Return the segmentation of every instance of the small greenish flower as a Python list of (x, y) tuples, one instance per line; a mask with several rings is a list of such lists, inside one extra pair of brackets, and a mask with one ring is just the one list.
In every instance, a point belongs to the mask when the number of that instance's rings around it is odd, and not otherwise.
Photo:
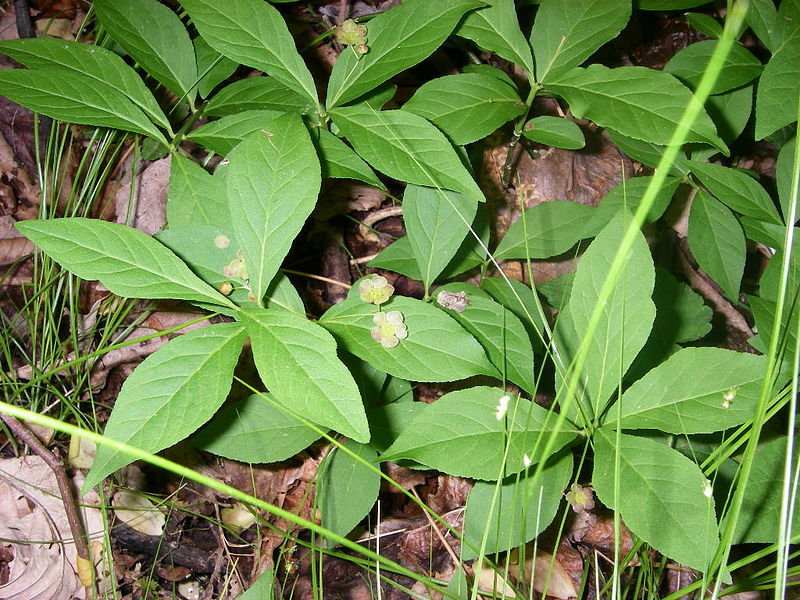
[(385, 303), (393, 295), (395, 287), (388, 283), (387, 279), (381, 276), (374, 276), (362, 280), (359, 285), (359, 293), (362, 301), (378, 305)]
[(333, 28), (333, 32), (338, 42), (344, 45), (363, 45), (367, 43), (367, 27), (364, 25), (359, 25), (353, 19), (348, 19), (339, 26)]
[(248, 275), (242, 250), (240, 248), (236, 254), (236, 258), (223, 268), (223, 274), (227, 277), (235, 277), (244, 280), (248, 280)]
[(377, 312), (373, 317), (373, 322), (375, 325), (371, 330), (371, 335), (372, 339), (379, 343), (385, 348), (393, 348), (397, 346), (400, 340), (407, 338), (408, 334), (407, 328), (403, 321), (403, 314), (399, 311)]
[(584, 487), (578, 484), (572, 484), (570, 491), (565, 494), (567, 500), (571, 505), (572, 509), (577, 513), (581, 513), (587, 510), (592, 510), (595, 506), (595, 501), (593, 491), (593, 489), (589, 486)]

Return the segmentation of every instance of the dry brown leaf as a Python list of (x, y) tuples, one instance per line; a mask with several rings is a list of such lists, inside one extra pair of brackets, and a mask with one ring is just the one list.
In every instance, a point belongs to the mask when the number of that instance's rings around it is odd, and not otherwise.
[[(577, 591), (572, 580), (559, 561), (550, 554), (539, 549), (535, 556), (527, 559), (524, 566), (524, 583), (531, 585), (538, 592), (556, 598), (567, 600), (577, 597)], [(520, 579), (519, 566), (512, 563), (509, 567), (509, 571), (515, 578)]]
[(132, 196), (130, 181), (123, 183), (114, 194), (117, 222), (129, 225), (150, 235), (155, 234), (163, 228), (166, 222), (166, 207), (171, 158), (167, 157), (155, 161), (149, 164), (137, 174), (135, 187)]
[(144, 495), (123, 490), (116, 493), (112, 501), (116, 516), (129, 527), (146, 535), (159, 536), (163, 534), (166, 521), (164, 514)]
[[(74, 544), (70, 541), (72, 536), (53, 471), (37, 455), (0, 460), (0, 512), (4, 517), (0, 522), (0, 537), (12, 541), (14, 559), (9, 563), (10, 581), (0, 588), (0, 596), (5, 600), (61, 600), (65, 598), (84, 598), (84, 588), (78, 576), (77, 554)], [(90, 538), (101, 539), (103, 534), (102, 517), (97, 509), (88, 508), (84, 502), (83, 516)], [(43, 544), (42, 540), (54, 540)]]

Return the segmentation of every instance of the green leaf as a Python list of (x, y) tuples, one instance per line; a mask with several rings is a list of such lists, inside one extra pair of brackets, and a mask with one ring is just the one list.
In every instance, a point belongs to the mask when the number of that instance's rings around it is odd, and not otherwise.
[(710, 163), (702, 163), (695, 161), (688, 161), (685, 163), (708, 190), (712, 194), (731, 209), (743, 215), (780, 225), (782, 221), (769, 194), (754, 178), (739, 170)]
[(225, 57), (209, 46), (203, 38), (198, 36), (193, 41), (197, 64), (197, 71), (199, 79), (197, 83), (197, 90), (200, 97), (205, 98), (221, 83), (230, 77), (235, 72), (239, 65), (235, 62)]
[[(653, 263), (645, 237), (639, 233), (624, 263), (625, 267), (613, 292), (605, 304), (596, 332), (590, 341), (590, 348), (582, 375), (585, 391), (591, 403), (589, 414), (600, 415), (606, 401), (620, 384), (620, 379), (648, 339), (655, 316), (655, 306), (651, 299), (655, 279)], [(614, 218), (600, 233), (585, 252), (578, 266), (567, 307), (560, 313), (557, 330), (561, 351), (573, 357), (579, 346), (581, 337), (587, 329), (596, 304), (598, 295), (606, 279), (620, 241), (624, 236), (629, 215), (623, 213)]]
[(645, 10), (663, 11), (670, 10), (680, 10), (688, 8), (693, 8), (707, 3), (707, 0), (638, 0), (637, 3), (638, 8)]
[(530, 341), (535, 353), (541, 353), (544, 349), (543, 341), (545, 329), (543, 317), (539, 310), (532, 289), (516, 279), (505, 279), (501, 277), (486, 277), (481, 280), (481, 288), (488, 292), (491, 297), (512, 312), (521, 322), (527, 331)]
[[(755, 79), (761, 74), (762, 66), (759, 60), (749, 51), (740, 44), (734, 44), (728, 53), (713, 87), (709, 93), (713, 95), (722, 93), (743, 86)], [(676, 53), (665, 65), (664, 71), (673, 75), (693, 89), (698, 85), (718, 44), (717, 40), (703, 40), (690, 45)]]
[(234, 3), (221, 4), (212, 0), (179, 0), (201, 35), (212, 48), (235, 61), (260, 70), (273, 77), (290, 89), (311, 100), (314, 106), (318, 105), (316, 87), (311, 74), (295, 47), (294, 40), (278, 10), (269, 4), (260, 0), (238, 0)]
[[(366, 265), (369, 267), (390, 270), (404, 275), (415, 280), (422, 281), (422, 276), (412, 248), (410, 239), (406, 236), (395, 241), (385, 248), (371, 261)], [(464, 241), (455, 255), (440, 274), (437, 280), (445, 280), (461, 274), (481, 264), (484, 260), (479, 253), (475, 239), (470, 235)]]
[[(549, 418), (549, 412), (528, 400), (519, 398), (509, 398), (507, 418), (496, 419), (497, 408), (504, 391), (497, 388), (478, 386), (446, 394), (433, 403), (427, 405), (401, 433), (393, 444), (381, 455), (381, 460), (410, 459), (452, 475), (492, 481), (524, 469), (524, 456), (527, 452), (532, 460), (538, 458), (533, 449), (541, 450), (547, 437), (555, 436), (554, 451), (558, 450), (575, 437), (575, 433), (555, 432), (551, 430), (556, 418)], [(505, 444), (509, 444), (508, 461), (503, 463)]]
[(328, 84), (327, 105), (329, 109), (351, 101), (370, 91), (393, 76), (420, 62), (432, 54), (452, 32), (458, 22), (466, 12), (484, 5), (480, 0), (440, 0), (434, 3), (427, 0), (407, 0), (401, 4), (379, 14), (368, 22), (367, 29), (369, 52), (360, 56), (350, 50), (340, 54), (335, 64)]
[(48, 38), (39, 39), (20, 39), (0, 41), (0, 52), (33, 69), (60, 69), (65, 76), (70, 77), (74, 74), (94, 80), (92, 85), (95, 91), (110, 90), (112, 95), (120, 94), (127, 98), (157, 124), (167, 130), (171, 130), (169, 122), (153, 96), (133, 69), (114, 53), (100, 46)]
[(17, 229), (48, 255), (70, 272), (85, 280), (98, 280), (114, 294), (125, 297), (149, 299), (180, 299), (231, 307), (231, 302), (194, 275), (184, 263), (165, 247), (141, 231), (122, 225), (86, 218), (63, 218), (65, 219), (25, 221), (16, 224)]
[(566, 251), (582, 239), (584, 224), (590, 219), (595, 211), (594, 207), (570, 201), (551, 201), (536, 205), (526, 211), (509, 229), (503, 238), (494, 254), (496, 258), (540, 259), (557, 255)]
[[(719, 544), (719, 538), (713, 498), (706, 496), (704, 492), (710, 484), (696, 464), (681, 454), (665, 445), (652, 440), (621, 434), (619, 441), (619, 447), (615, 449), (615, 433), (602, 427), (594, 438), (595, 461), (592, 483), (599, 498), (605, 505), (618, 511), (632, 532), (661, 553), (684, 565), (706, 573)], [(619, 461), (618, 481), (615, 476), (615, 454)], [(616, 497), (615, 480), (620, 494)]]
[(61, 67), (30, 70), (7, 69), (0, 71), (0, 86), (5, 97), (34, 111), (62, 121), (92, 126), (114, 128), (149, 136), (166, 146), (168, 142), (164, 136), (153, 124), (145, 113), (123, 94), (107, 87), (98, 86), (95, 78), (78, 73), (65, 74)]
[(277, 400), (299, 415), (316, 423), (333, 429), (358, 441), (367, 442), (370, 436), (364, 409), (356, 384), (343, 363), (337, 358), (335, 341), (331, 335), (316, 323), (287, 311), (271, 309), (254, 309), (241, 312), (252, 342), (254, 359), (261, 379)]
[(521, 31), (517, 17), (517, 11), (513, 0), (485, 0), (488, 6), (471, 12), (463, 19), (455, 31), (456, 35), (471, 40), (482, 49), (494, 53), (524, 69), (532, 76), (533, 72), (533, 61), (530, 48), (527, 41)]
[(353, 106), (330, 111), (331, 117), (359, 154), (376, 168), (391, 177), (414, 184), (460, 192), (476, 200), (483, 202), (485, 198), (452, 146), (441, 132), (424, 118), (404, 110), (379, 111), (363, 106)]
[(631, 0), (573, 0), (567, 3), (562, 0), (543, 0), (538, 10), (530, 39), (536, 63), (536, 77), (539, 82), (549, 84), (558, 76), (581, 64), (605, 43), (614, 39), (625, 26), (631, 16)]
[[(732, 543), (736, 544), (749, 543), (775, 543), (779, 541), (778, 526), (780, 521), (783, 484), (787, 445), (791, 443), (786, 437), (779, 437), (760, 446), (757, 450), (757, 459), (753, 463)], [(795, 500), (792, 532), (795, 536), (800, 529), (800, 508)], [(797, 446), (794, 445), (793, 465), (797, 465), (799, 459)]]
[[(341, 359), (351, 373), (367, 406), (385, 405), (399, 401), (406, 402), (413, 401), (413, 388), (408, 381), (394, 377), (377, 369), (367, 362), (347, 352), (341, 354)], [(351, 291), (358, 294), (357, 285)], [(372, 429), (373, 422), (370, 417), (370, 424)], [(362, 280), (360, 278), (356, 283), (357, 284)]]
[(380, 452), (385, 451), (409, 424), (425, 407), (425, 403), (410, 401), (405, 401), (384, 405), (375, 406), (368, 411), (368, 418), (372, 435), (370, 445)]
[(723, 28), (721, 24), (712, 16), (702, 13), (686, 13), (687, 22), (692, 28), (709, 37), (709, 38), (718, 39), (722, 36)]
[(403, 106), (403, 110), (425, 117), (440, 129), (455, 145), (464, 145), (486, 137), (507, 122), (524, 113), (527, 109), (514, 87), (508, 85), (498, 78), (482, 73), (464, 73), (436, 78), (424, 83)]
[[(582, 234), (584, 238), (595, 237), (621, 210), (626, 210), (632, 214), (636, 211), (650, 184), (653, 176), (640, 176), (623, 180), (609, 191), (592, 214)], [(681, 181), (676, 177), (668, 177), (660, 188), (646, 217), (645, 222), (650, 223), (654, 222), (660, 218), (669, 205)]]
[(319, 435), (259, 394), (255, 394), (227, 406), (190, 440), (192, 446), (223, 457), (248, 463), (269, 463), (282, 461), (290, 458), (310, 445), (318, 439)]
[(185, 139), (195, 142), (212, 151), (223, 156), (227, 155), (249, 135), (259, 130), (272, 128), (286, 118), (287, 113), (267, 110), (253, 110), (227, 116), (197, 128), (188, 134)]
[(770, 51), (774, 52), (778, 46), (780, 41), (781, 22), (779, 23), (777, 12), (774, 0), (751, 0), (749, 3), (749, 9), (746, 13), (745, 20), (747, 24)]
[(256, 299), (261, 299), (308, 216), (315, 206), (321, 183), (320, 167), (307, 130), (298, 116), (285, 114), (246, 138), (230, 155), (230, 165), (226, 178), (231, 224), (243, 251), (251, 290)]
[(545, 115), (530, 119), (525, 125), (522, 132), (524, 136), (532, 141), (549, 146), (568, 149), (577, 149), (585, 147), (585, 139), (582, 131), (577, 124), (565, 118), (555, 117)]
[(259, 576), (250, 588), (240, 595), (236, 600), (274, 600), (275, 595), (274, 574), (274, 567), (270, 567)]
[(114, 41), (118, 44), (150, 75), (179, 97), (193, 102), (196, 95), (195, 84), (198, 78), (196, 58), (193, 45), (183, 24), (172, 10), (155, 0), (97, 0), (93, 4), (98, 19)]
[(196, 225), (218, 226), (230, 222), (230, 217), (223, 187), (219, 178), (211, 175), (203, 167), (178, 153), (172, 155), (167, 204), (167, 222), (169, 227)]
[(411, 184), (406, 187), (403, 198), (403, 216), (412, 250), (418, 265), (425, 290), (429, 289), (432, 284), (449, 263), (464, 240), (477, 211), (477, 202), (461, 194)]
[(415, 381), (453, 381), (481, 374), (497, 377), (498, 373), (489, 361), (481, 345), (453, 319), (428, 303), (410, 298), (395, 296), (383, 308), (388, 311), (401, 311), (408, 330), (408, 337), (400, 342), (395, 348), (386, 349), (371, 338), (370, 331), (374, 325), (373, 316), (377, 311), (377, 307), (363, 302), (358, 298), (351, 298), (331, 307), (320, 320), (320, 324), (333, 333), (343, 348), (381, 370), (394, 376)]
[(726, 143), (731, 144), (740, 136), (750, 119), (754, 98), (754, 86), (750, 85), (727, 93), (709, 97), (706, 102), (706, 110), (716, 125), (719, 134)]
[(437, 289), (435, 296), (441, 293), (468, 290), (469, 303), (462, 312), (445, 308), (441, 309), (457, 321), (482, 344), (491, 362), (503, 376), (503, 380), (508, 379), (530, 393), (535, 395), (536, 385), (532, 347), (527, 332), (522, 323), (512, 312), (493, 300), (479, 294), (483, 291), (475, 286), (460, 284), (448, 284)]
[(245, 111), (272, 111), (306, 113), (313, 111), (313, 103), (307, 98), (290, 89), (272, 77), (249, 77), (234, 82), (226, 86), (214, 95), (204, 107), (203, 112), (206, 116), (221, 117), (231, 115), (237, 115)]
[(764, 69), (757, 88), (755, 119), (755, 139), (760, 140), (784, 126), (791, 124), (797, 120), (797, 108), (800, 97), (800, 41), (800, 35), (792, 38), (781, 46), (772, 56)]
[[(142, 362), (125, 381), (117, 398), (104, 432), (105, 436), (137, 447), (148, 452), (156, 453), (183, 440), (212, 417), (230, 392), (232, 375), (245, 339), (243, 326), (238, 323), (221, 323), (191, 331), (172, 340)], [(100, 483), (103, 478), (135, 460), (128, 455), (102, 445), (82, 488), (86, 490)]]
[[(607, 133), (615, 145), (628, 156), (634, 160), (652, 168), (657, 168), (666, 147), (630, 137), (624, 135), (612, 129), (608, 129)], [(679, 164), (673, 164), (670, 170), (670, 175), (680, 175)], [(685, 156), (684, 152), (679, 152), (679, 157)]]
[(332, 178), (355, 179), (383, 190), (387, 189), (369, 165), (341, 140), (327, 130), (319, 128), (314, 128), (311, 139), (314, 143), (320, 159), (322, 174), (322, 178)]
[(680, 282), (667, 270), (657, 267), (653, 297), (656, 307), (656, 315), (651, 333), (644, 347), (634, 361), (625, 377), (627, 381), (638, 380), (654, 367), (662, 363), (672, 354), (680, 348), (677, 344), (702, 338), (711, 331), (712, 308), (705, 305), (703, 297), (693, 291), (687, 284)]
[[(339, 448), (333, 448), (326, 458), (322, 466), (317, 480), (316, 499), (321, 512), (321, 525), (339, 535), (346, 536), (369, 512), (377, 499), (381, 481), (380, 473), (369, 468)], [(345, 440), (342, 446), (352, 451), (376, 469), (378, 468), (377, 452), (368, 445), (356, 443), (352, 440)]]
[(739, 291), (746, 255), (745, 239), (741, 226), (729, 209), (713, 197), (699, 190), (693, 200), (689, 215), (688, 232), (688, 241), (692, 254), (702, 269), (719, 284), (729, 299), (738, 301)]
[[(164, 230), (155, 235), (156, 239), (170, 249), (182, 260), (204, 281), (218, 290), (226, 282), (233, 285), (233, 292), (226, 297), (238, 306), (258, 307), (253, 301), (246, 281), (226, 271), (234, 260), (241, 259), (241, 248), (233, 232), (218, 227), (199, 225), (185, 225)], [(269, 306), (278, 306), (302, 315), (306, 312), (303, 303), (294, 287), (285, 275), (279, 273), (272, 281), (266, 292), (265, 303)], [(235, 316), (235, 312), (219, 311)], [(211, 305), (208, 310), (220, 310)]]
[(469, 494), (465, 510), (464, 537), (466, 543), (462, 543), (462, 559), (467, 560), (478, 557), (472, 546), (478, 549), (485, 534), (488, 541), (484, 551), (487, 556), (521, 546), (530, 541), (549, 526), (556, 514), (573, 471), (573, 458), (571, 452), (562, 452), (549, 458), (538, 477), (534, 477), (533, 470), (525, 471), (520, 475), (513, 475), (502, 481), (493, 512), (491, 509), (496, 483), (477, 481)]
[[(670, 74), (643, 67), (620, 67), (611, 69), (600, 65), (591, 65), (586, 68), (577, 68), (567, 72), (548, 83), (548, 88), (568, 101), (575, 118), (588, 118), (600, 126), (611, 128), (626, 136), (660, 145), (667, 145), (691, 98), (691, 92)], [(701, 113), (687, 135), (687, 142), (708, 142), (727, 155), (729, 150), (718, 136), (713, 123), (706, 113)]]
[(656, 429), (675, 434), (711, 433), (739, 425), (754, 417), (766, 365), (766, 357), (718, 348), (686, 348), (678, 351), (631, 386), (621, 397), (619, 408), (612, 406), (608, 413), (609, 419), (624, 429)]
[(740, 217), (739, 221), (744, 230), (746, 238), (773, 248), (780, 248), (784, 244), (785, 226), (776, 224), (764, 222), (764, 221), (747, 217)]

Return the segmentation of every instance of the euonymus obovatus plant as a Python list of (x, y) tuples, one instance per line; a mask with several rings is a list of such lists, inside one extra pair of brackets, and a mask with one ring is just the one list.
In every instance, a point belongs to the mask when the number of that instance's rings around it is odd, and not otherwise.
[[(798, 339), (797, 294), (800, 263), (792, 252), (798, 172), (795, 133), (800, 85), (800, 10), (796, 1), (731, 3), (724, 24), (704, 13), (691, 13), (689, 23), (708, 38), (680, 50), (662, 70), (585, 63), (627, 25), (633, 9), (630, 0), (543, 0), (523, 13), (533, 17), (524, 34), (513, 0), (409, 0), (359, 23), (349, 21), (332, 31), (343, 48), (327, 81), (314, 80), (277, 8), (262, 0), (180, 0), (180, 15), (153, 0), (97, 0), (93, 5), (103, 47), (51, 39), (0, 41), (0, 51), (29, 68), (0, 72), (3, 93), (18, 103), (63, 121), (124, 130), (147, 137), (151, 155), (173, 153), (166, 228), (153, 237), (125, 226), (76, 217), (18, 223), (18, 229), (67, 270), (127, 298), (178, 299), (232, 318), (179, 336), (142, 362), (125, 382), (104, 434), (154, 453), (183, 440), (228, 458), (259, 463), (286, 460), (330, 430), (349, 439), (331, 457), (319, 485), (322, 525), (345, 535), (370, 511), (379, 490), (379, 461), (402, 461), (477, 480), (466, 506), (463, 558), (503, 551), (531, 540), (553, 520), (569, 482), (590, 482), (602, 503), (618, 512), (636, 537), (684, 565), (727, 578), (724, 558), (732, 543), (777, 541), (786, 441), (780, 422), (766, 421), (789, 401), (784, 354), (791, 360)], [(312, 320), (280, 266), (318, 200), (322, 178), (348, 178), (386, 189), (377, 172), (406, 184), (402, 200), (407, 236), (391, 244), (370, 264), (423, 281), (424, 300), (398, 296), (385, 278), (371, 274), (357, 281), (348, 298)], [(596, 208), (556, 199), (528, 209), (497, 244), (488, 245), (486, 201), (464, 152), (508, 123), (512, 148), (523, 138), (549, 146), (577, 149), (585, 145), (582, 130), (571, 118), (533, 113), (534, 100), (543, 95), (556, 98), (563, 109), (604, 129), (623, 152), (656, 172), (619, 183)], [(711, 312), (697, 293), (655, 263), (640, 227), (659, 220), (677, 191), (691, 196), (687, 246), (727, 303), (751, 311), (758, 334), (750, 344), (762, 354), (686, 345), (709, 333)], [(400, 108), (384, 109), (396, 91), (390, 80), (454, 39), (515, 64), (526, 76), (516, 80), (489, 64), (466, 64), (461, 72), (426, 81)], [(492, 273), (497, 259), (544, 260), (576, 247), (584, 249), (576, 271), (534, 290), (519, 281), (484, 275), (477, 286), (456, 280), (475, 266)], [(750, 134), (779, 146), (776, 199), (748, 172), (727, 165), (730, 148), (751, 123)], [(226, 404), (234, 369), (247, 338), (265, 392)], [(775, 250), (755, 293), (741, 297), (747, 240)], [(448, 393), (431, 405), (411, 402), (411, 382), (453, 382), (480, 376), (486, 383)], [(128, 455), (102, 447), (85, 483), (89, 488), (131, 461)], [(226, 158), (213, 175), (180, 152), (185, 140)], [(546, 362), (554, 365), (555, 404), (548, 410), (532, 401)], [(640, 0), (637, 10), (684, 9), (703, 3), (683, 0)], [(737, 41), (747, 27), (763, 42), (764, 55), (758, 57)], [(225, 84), (240, 64), (265, 73)], [(574, 461), (589, 443), (592, 468)], [(558, 312), (543, 311), (540, 295)]]

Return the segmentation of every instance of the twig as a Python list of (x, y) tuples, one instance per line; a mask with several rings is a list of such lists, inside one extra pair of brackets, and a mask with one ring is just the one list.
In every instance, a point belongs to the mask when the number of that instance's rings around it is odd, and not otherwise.
[(30, 13), (28, 0), (14, 0), (13, 4), (14, 8), (17, 32), (20, 39), (28, 39), (36, 37), (31, 18)]
[(695, 269), (691, 262), (689, 250), (687, 246), (686, 238), (678, 237), (678, 255), (683, 272), (689, 281), (690, 286), (710, 302), (713, 306), (714, 310), (725, 316), (730, 326), (741, 333), (747, 338), (753, 337), (754, 333), (741, 313), (699, 272)]
[(348, 14), (349, 10), (349, 0), (340, 0), (339, 4), (339, 8), (337, 20), (337, 24), (340, 25), (344, 22)]
[(76, 549), (78, 560), (84, 560), (91, 570), (91, 584), (86, 588), (87, 598), (94, 597), (97, 593), (94, 582), (95, 578), (93, 571), (94, 564), (89, 555), (87, 538), (84, 525), (75, 498), (75, 493), (71, 482), (67, 476), (62, 459), (46, 448), (38, 438), (22, 422), (11, 416), (3, 414), (0, 417), (15, 437), (24, 443), (51, 468), (55, 476)]

